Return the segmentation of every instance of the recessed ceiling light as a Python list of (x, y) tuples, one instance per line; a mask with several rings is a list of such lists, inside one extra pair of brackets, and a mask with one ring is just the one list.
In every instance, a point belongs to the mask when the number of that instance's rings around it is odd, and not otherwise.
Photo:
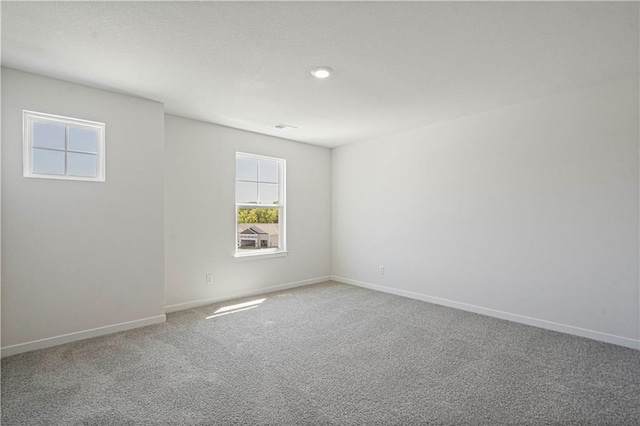
[(315, 77), (319, 79), (323, 79), (328, 78), (331, 74), (333, 70), (329, 67), (323, 66), (319, 66), (321, 67), (317, 67), (312, 70), (311, 69), (311, 74)]

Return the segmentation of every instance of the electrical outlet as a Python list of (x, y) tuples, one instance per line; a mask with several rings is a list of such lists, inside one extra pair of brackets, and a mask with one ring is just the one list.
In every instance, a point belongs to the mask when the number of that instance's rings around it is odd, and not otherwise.
[(385, 271), (385, 267), (383, 266), (379, 266), (379, 273), (380, 275), (384, 275)]
[(211, 274), (207, 274), (206, 277), (206, 285), (212, 285), (213, 283), (213, 275)]

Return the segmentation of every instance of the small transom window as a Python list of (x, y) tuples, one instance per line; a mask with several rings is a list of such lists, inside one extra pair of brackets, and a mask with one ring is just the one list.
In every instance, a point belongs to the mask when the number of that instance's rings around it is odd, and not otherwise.
[(25, 177), (94, 181), (105, 182), (105, 124), (96, 122), (29, 111), (23, 111), (23, 168)]

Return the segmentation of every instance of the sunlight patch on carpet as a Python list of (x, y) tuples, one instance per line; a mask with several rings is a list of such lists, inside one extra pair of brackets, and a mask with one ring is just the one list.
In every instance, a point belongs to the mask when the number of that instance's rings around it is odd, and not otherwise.
[(247, 302), (226, 306), (219, 309), (215, 311), (213, 315), (206, 317), (206, 319), (209, 319), (224, 315), (230, 314), (247, 310), (252, 309), (257, 307), (267, 299), (263, 298)]

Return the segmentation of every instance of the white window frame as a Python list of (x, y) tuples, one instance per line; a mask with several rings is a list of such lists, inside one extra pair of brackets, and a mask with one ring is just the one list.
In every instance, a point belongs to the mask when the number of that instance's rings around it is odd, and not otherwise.
[[(106, 178), (105, 132), (105, 123), (98, 122), (74, 118), (32, 111), (23, 110), (23, 177), (82, 181), (105, 182)], [(33, 172), (32, 154), (33, 142), (33, 124), (37, 122), (47, 123), (76, 128), (96, 130), (98, 135), (97, 151), (96, 155), (97, 159), (96, 177), (89, 177), (52, 174), (38, 173)], [(76, 151), (68, 149), (68, 136), (65, 137), (65, 150), (55, 150), (66, 153)], [(67, 172), (65, 163), (65, 173)]]
[[(279, 174), (278, 178), (279, 196), (278, 205), (271, 204), (249, 203), (238, 203), (235, 197), (237, 179), (234, 178), (234, 198), (235, 204), (234, 227), (234, 255), (238, 260), (245, 259), (254, 259), (258, 258), (262, 259), (274, 257), (282, 257), (287, 255), (286, 244), (286, 161), (285, 159), (255, 154), (240, 152), (236, 152), (234, 159), (234, 171), (237, 171), (237, 159), (240, 158), (277, 162)], [(239, 252), (237, 245), (238, 240), (237, 227), (238, 207), (259, 208), (279, 208), (279, 214), (278, 219), (279, 241), (279, 248), (265, 248), (249, 252)]]

